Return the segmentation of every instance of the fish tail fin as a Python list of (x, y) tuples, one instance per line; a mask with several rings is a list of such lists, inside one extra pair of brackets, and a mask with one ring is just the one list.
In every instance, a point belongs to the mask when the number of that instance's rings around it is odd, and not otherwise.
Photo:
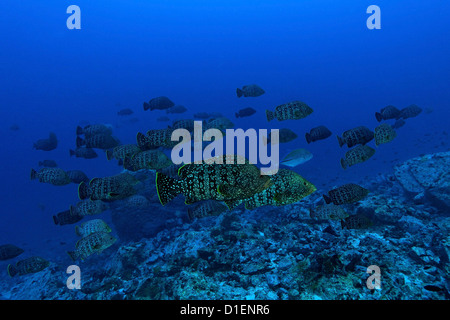
[(140, 132), (138, 132), (136, 136), (136, 139), (138, 147), (143, 150), (147, 150), (148, 149), (147, 146), (148, 141), (147, 136)]
[(90, 194), (89, 189), (89, 187), (84, 181), (80, 183), (78, 187), (78, 195), (80, 200), (83, 200), (89, 198)]
[(59, 224), (59, 220), (57, 216), (53, 215), (53, 221), (55, 225), (58, 225)]
[(85, 140), (79, 137), (77, 137), (76, 140), (76, 144), (77, 148), (78, 148), (84, 145), (85, 144)]
[(132, 157), (128, 156), (123, 159), (123, 165), (124, 169), (131, 171), (135, 171), (133, 169), (133, 167), (131, 163), (131, 158)]
[(311, 137), (310, 133), (306, 133), (305, 136), (307, 143), (310, 144), (311, 142)]
[(344, 220), (340, 220), (341, 227), (342, 229), (346, 228), (346, 224)]
[(83, 128), (81, 126), (77, 126), (76, 130), (76, 134), (79, 135), (83, 134)]
[(72, 260), (75, 261), (77, 260), (79, 256), (77, 252), (78, 251), (67, 251), (67, 253)]
[(341, 158), (340, 162), (341, 166), (344, 170), (347, 169), (347, 163), (345, 159)]
[(377, 112), (376, 111), (375, 116), (378, 122), (381, 122), (382, 118), (382, 117), (381, 113)]
[(237, 113), (235, 113), (235, 117), (238, 118), (239, 118), (239, 114)]
[(75, 155), (75, 151), (71, 149), (69, 149), (69, 153), (71, 157), (74, 155)]
[(146, 101), (145, 103), (144, 101), (143, 106), (144, 111), (148, 110), (150, 107), (150, 106)]
[(237, 97), (239, 98), (243, 95), (243, 91), (241, 89), (237, 88), (236, 91)]
[(332, 201), (330, 197), (324, 194), (323, 197), (327, 205), (328, 204), (332, 202)]
[(266, 110), (266, 116), (268, 121), (270, 121), (274, 119), (274, 115), (272, 111), (268, 110)]
[(14, 277), (18, 272), (16, 267), (14, 265), (10, 264), (8, 264), (7, 268), (7, 272), (10, 277)]
[(111, 160), (113, 157), (113, 152), (111, 150), (107, 150), (105, 151), (107, 160)]
[(340, 147), (342, 147), (345, 143), (342, 138), (337, 135), (338, 142)]
[(163, 174), (158, 172), (156, 175), (156, 185), (158, 197), (162, 206), (169, 202), (179, 194), (181, 193), (181, 189), (179, 181)]
[(31, 170), (30, 176), (31, 180), (33, 180), (37, 178), (37, 174), (36, 170), (32, 169)]

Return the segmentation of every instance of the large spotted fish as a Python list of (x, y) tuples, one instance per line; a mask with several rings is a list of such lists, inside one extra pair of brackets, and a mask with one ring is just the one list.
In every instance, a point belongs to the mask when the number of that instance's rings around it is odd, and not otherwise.
[(328, 204), (332, 202), (336, 205), (346, 204), (356, 202), (361, 200), (366, 197), (369, 192), (370, 191), (356, 184), (350, 183), (336, 188), (329, 191), (327, 196), (324, 193), (323, 197), (326, 203)]
[(63, 170), (59, 168), (49, 168), (43, 167), (45, 168), (41, 168), (38, 172), (36, 170), (32, 169), (31, 168), (31, 172), (30, 176), (31, 180), (37, 179), (42, 183), (47, 183), (52, 184), (56, 186), (60, 186), (69, 184), (72, 181), (67, 173)]
[(89, 235), (78, 240), (75, 246), (77, 248), (73, 251), (69, 251), (67, 252), (71, 259), (75, 261), (79, 259), (83, 260), (94, 253), (100, 254), (104, 250), (114, 244), (117, 239), (113, 237), (110, 233), (104, 232), (96, 232)]
[(366, 145), (359, 145), (349, 150), (345, 153), (344, 159), (343, 157), (340, 161), (340, 162), (343, 169), (345, 169), (350, 166), (366, 161), (370, 158), (375, 154), (375, 149), (372, 148)]
[(270, 121), (276, 119), (280, 121), (289, 120), (296, 120), (304, 118), (311, 114), (313, 111), (313, 109), (303, 102), (299, 101), (294, 101), (277, 106), (274, 111), (266, 110), (267, 121)]
[(374, 134), (371, 130), (364, 126), (359, 126), (357, 127), (343, 132), (342, 137), (337, 136), (338, 141), (341, 148), (345, 143), (349, 148), (359, 144), (365, 144), (369, 142), (374, 138)]

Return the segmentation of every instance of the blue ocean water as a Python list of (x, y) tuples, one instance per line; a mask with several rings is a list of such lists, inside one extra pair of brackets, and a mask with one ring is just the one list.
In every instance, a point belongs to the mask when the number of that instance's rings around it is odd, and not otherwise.
[[(136, 142), (136, 133), (168, 126), (156, 118), (167, 115), (164, 110), (144, 111), (141, 103), (157, 96), (165, 96), (189, 109), (186, 113), (169, 116), (172, 120), (190, 118), (197, 112), (220, 112), (239, 128), (271, 129), (289, 128), (298, 134), (298, 139), (280, 146), (280, 157), (297, 148), (307, 148), (313, 155), (313, 159), (293, 169), (323, 191), (345, 183), (366, 181), (391, 172), (394, 165), (423, 154), (449, 151), (448, 129), (450, 90), (450, 29), (449, 25), (450, 3), (443, 1), (314, 1), (310, 0), (282, 1), (254, 0), (234, 1), (94, 1), (78, 0), (74, 2), (50, 0), (44, 2), (4, 0), (0, 12), (0, 130), (2, 138), (0, 167), (1, 195), (0, 244), (11, 243), (23, 248), (28, 256), (37, 255), (51, 259), (53, 254), (64, 254), (78, 240), (71, 226), (60, 227), (53, 223), (52, 216), (78, 202), (77, 185), (55, 186), (30, 180), (30, 168), (39, 169), (38, 161), (53, 158), (63, 170), (81, 169), (90, 177), (106, 177), (123, 171), (115, 162), (107, 161), (102, 150), (98, 150), (99, 158), (86, 160), (69, 156), (69, 150), (75, 148), (76, 126), (90, 123), (112, 124), (114, 134), (123, 144)], [(374, 157), (347, 170), (341, 168), (339, 160), (347, 149), (339, 147), (335, 136), (346, 130), (362, 125), (372, 129), (378, 125), (374, 113), (389, 104), (402, 108), (415, 103), (424, 110), (418, 117), (408, 119), (393, 141), (378, 148)], [(264, 111), (294, 100), (302, 100), (315, 111), (305, 119), (268, 122)], [(333, 133), (332, 137), (308, 145), (303, 137), (306, 132), (317, 125), (326, 125)], [(81, 30), (69, 30), (66, 25), (68, 6), (75, 4), (81, 8)], [(236, 98), (236, 88), (257, 83), (267, 92), (260, 97)], [(58, 147), (51, 151), (33, 150), (33, 142), (48, 136), (49, 132), (56, 132)], [(373, 3), (381, 8), (381, 29), (369, 30), (365, 24), (370, 15), (365, 11)], [(253, 116), (235, 119), (235, 112), (250, 106), (258, 111)], [(122, 108), (131, 108), (135, 114), (126, 117), (116, 115)], [(5, 273), (8, 262), (0, 261), (0, 272)], [(20, 130), (10, 130), (15, 123)], [(106, 213), (103, 219), (110, 221)]]

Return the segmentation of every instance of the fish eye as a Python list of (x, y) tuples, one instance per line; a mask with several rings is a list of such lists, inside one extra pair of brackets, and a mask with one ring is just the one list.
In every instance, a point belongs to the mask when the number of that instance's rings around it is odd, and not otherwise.
[(304, 182), (303, 185), (306, 186), (307, 186), (307, 182)]

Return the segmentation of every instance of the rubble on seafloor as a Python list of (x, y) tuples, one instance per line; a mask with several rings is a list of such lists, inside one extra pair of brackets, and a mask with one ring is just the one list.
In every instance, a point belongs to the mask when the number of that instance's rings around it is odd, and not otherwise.
[[(373, 225), (365, 229), (343, 229), (337, 220), (312, 220), (309, 216), (309, 209), (318, 198), (312, 196), (297, 203), (281, 207), (265, 206), (249, 212), (241, 208), (225, 212), (219, 216), (189, 221), (181, 208), (182, 201), (166, 208), (147, 203), (131, 212), (123, 212), (119, 204), (112, 211), (113, 228), (121, 240), (113, 248), (79, 263), (81, 271), (81, 288), (69, 290), (66, 285), (67, 278), (66, 267), (72, 263), (67, 257), (55, 259), (48, 268), (38, 273), (10, 279), (5, 272), (0, 274), (0, 299), (250, 299), (325, 299), (329, 300), (352, 299), (449, 299), (450, 281), (450, 216), (448, 208), (450, 156), (448, 152), (424, 156), (409, 160), (394, 168), (393, 173), (381, 176), (365, 185), (371, 192), (365, 199), (346, 208), (350, 215), (362, 214), (373, 220)], [(366, 269), (374, 264), (380, 268), (380, 289), (370, 289), (366, 286), (370, 273)], [(150, 201), (154, 195), (154, 185), (147, 185), (142, 191)]]

